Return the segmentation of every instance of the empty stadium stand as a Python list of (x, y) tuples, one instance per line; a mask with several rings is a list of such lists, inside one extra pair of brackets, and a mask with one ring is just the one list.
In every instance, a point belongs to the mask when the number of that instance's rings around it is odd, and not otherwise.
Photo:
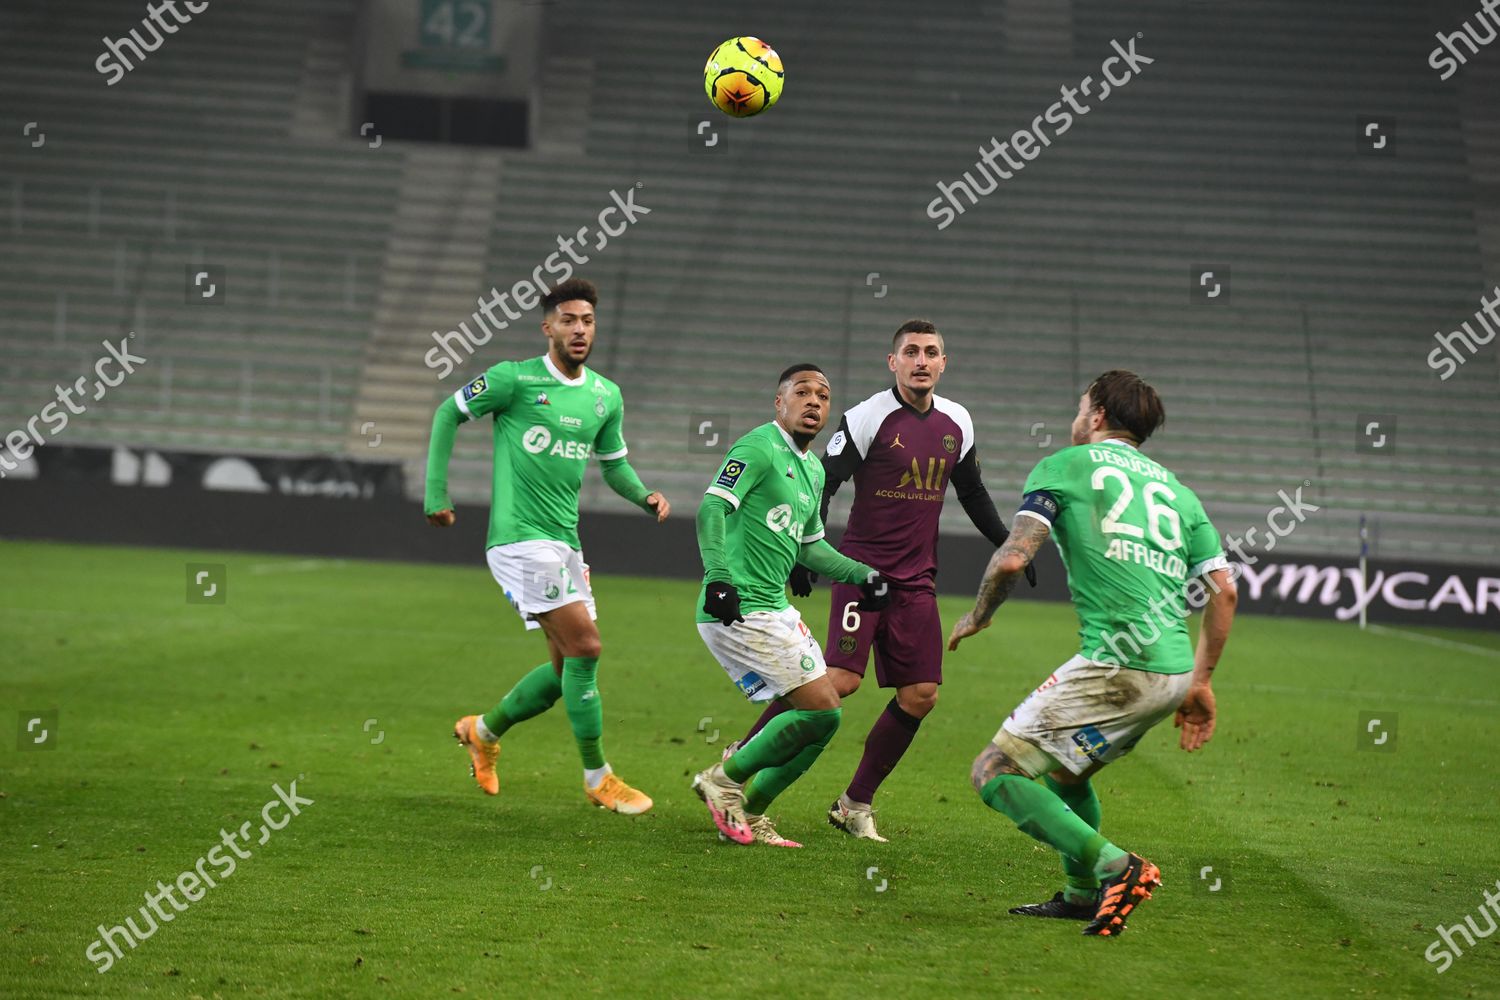
[[(731, 435), (769, 418), (774, 375), (790, 361), (816, 360), (832, 374), (839, 405), (887, 385), (883, 354), (897, 324), (919, 314), (945, 330), (952, 366), (941, 389), (974, 412), (987, 481), (1004, 511), (1038, 457), (1065, 442), (1080, 389), (1104, 368), (1133, 367), (1161, 388), (1170, 420), (1148, 449), (1199, 491), (1220, 529), (1239, 535), (1295, 490), (1320, 507), (1285, 545), (1295, 551), (1353, 554), (1360, 515), (1367, 516), (1379, 553), (1492, 563), (1500, 553), (1500, 342), (1482, 346), (1445, 382), (1427, 365), (1434, 332), (1457, 330), (1500, 279), (1500, 200), (1491, 105), (1500, 47), (1444, 83), (1425, 67), (1434, 32), (1464, 17), (1462, 4), (1167, 2), (1128, 19), (1103, 0), (1071, 4), (961, 2), (919, 9), (892, 0), (763, 8), (755, 22), (789, 68), (784, 101), (762, 119), (728, 122), (703, 101), (697, 70), (716, 41), (681, 26), (685, 0), (639, 6), (588, 0), (550, 5), (541, 140), (534, 151), (462, 151), (370, 144), (349, 134), (338, 99), (354, 0), (217, 4), (113, 88), (92, 68), (101, 35), (127, 32), (137, 14), (102, 0), (52, 6), (29, 0), (0, 12), (0, 85), (18, 122), (0, 148), (0, 423), (14, 427), (98, 353), (100, 340), (133, 331), (149, 370), (66, 431), (71, 441), (367, 455), (366, 424), (381, 428), (381, 457), (406, 459), (416, 489), (432, 405), (493, 361), (541, 351), (532, 317), (441, 380), (421, 359), (432, 337), (465, 321), (489, 287), (511, 287), (628, 188), (649, 212), (579, 269), (603, 290), (595, 365), (624, 386), (632, 457), (643, 478), (689, 507)], [(1151, 62), (941, 231), (925, 209), (939, 189), (973, 171), (980, 147), (1028, 126), (1115, 51), (1132, 43)], [(479, 502), (488, 493), (488, 434), (461, 433), (452, 482), (457, 498)], [(195, 301), (190, 278), (206, 265), (225, 269), (223, 301)], [(623, 507), (591, 473), (585, 506)], [(1363, 121), (1376, 120), (1387, 146), (1361, 145)], [(1193, 293), (1204, 270), (1222, 290), (1212, 299)], [(48, 135), (39, 149), (18, 134), (32, 120)], [(971, 532), (954, 504), (945, 527)]]

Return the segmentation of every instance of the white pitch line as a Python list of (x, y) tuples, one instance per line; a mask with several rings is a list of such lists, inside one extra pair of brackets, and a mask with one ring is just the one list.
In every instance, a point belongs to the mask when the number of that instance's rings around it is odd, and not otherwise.
[(1492, 658), (1500, 658), (1500, 650), (1475, 645), (1426, 635), (1419, 633), (1413, 633), (1375, 624), (1369, 624), (1369, 630), (1443, 648), (1452, 649)]
[(290, 562), (262, 563), (251, 564), (248, 571), (253, 575), (264, 575), (277, 573), (306, 572), (316, 571), (328, 568), (342, 568), (345, 564), (345, 560), (319, 560), (315, 559)]

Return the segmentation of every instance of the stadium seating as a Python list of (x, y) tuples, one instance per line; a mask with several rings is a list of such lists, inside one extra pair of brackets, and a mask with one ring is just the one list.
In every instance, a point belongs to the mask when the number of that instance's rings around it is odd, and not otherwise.
[[(956, 3), (929, 14), (892, 0), (763, 12), (755, 26), (787, 60), (785, 99), (764, 118), (731, 123), (711, 111), (696, 86), (696, 70), (715, 41), (684, 27), (685, 0), (642, 7), (589, 0), (549, 6), (543, 133), (538, 150), (461, 156), (341, 138), (337, 115), (310, 107), (308, 73), (345, 45), (353, 0), (216, 6), (112, 89), (91, 69), (99, 35), (129, 30), (130, 16), (100, 0), (54, 14), (37, 1), (0, 13), (6, 40), (56, 57), (0, 64), (0, 83), (50, 133), (44, 149), (0, 143), (0, 195), (21, 206), (3, 249), (0, 416), (11, 426), (107, 337), (128, 331), (169, 364), (69, 436), (211, 447), (360, 453), (359, 423), (375, 421), (418, 485), (427, 413), (437, 399), (494, 360), (541, 350), (540, 334), (511, 330), (444, 381), (418, 361), (434, 329), (452, 330), (490, 286), (509, 287), (629, 187), (650, 212), (580, 269), (602, 286), (597, 366), (625, 388), (632, 456), (644, 480), (691, 504), (725, 442), (705, 447), (714, 430), (737, 434), (769, 417), (774, 374), (791, 361), (819, 361), (845, 405), (887, 384), (882, 354), (901, 319), (926, 315), (946, 332), (952, 365), (942, 389), (974, 413), (987, 480), (1005, 510), (1037, 458), (1062, 443), (1086, 379), (1107, 367), (1134, 367), (1162, 389), (1170, 421), (1150, 449), (1199, 491), (1221, 529), (1241, 533), (1297, 487), (1324, 509), (1296, 529), (1292, 550), (1353, 554), (1360, 514), (1371, 519), (1380, 552), (1490, 562), (1500, 555), (1500, 445), (1484, 432), (1500, 415), (1500, 343), (1486, 346), (1444, 382), (1426, 364), (1434, 332), (1457, 329), (1500, 278), (1494, 155), (1464, 122), (1492, 110), (1448, 83), (1412, 88), (1396, 61), (1425, 58), (1432, 31), (1423, 9), (1394, 1), (1213, 7), (1213, 20), (1166, 0), (1131, 22), (1104, 0), (1073, 4), (1068, 18), (1032, 4)], [(1025, 126), (1130, 39), (1152, 63), (941, 232), (925, 210), (938, 188), (973, 170), (980, 146)], [(488, 490), (488, 434), (462, 433), (452, 479), (457, 498), (480, 502)], [(1279, 62), (1206, 60), (1197, 52), (1227, 22)], [(200, 261), (228, 267), (227, 302), (189, 306), (186, 270)], [(1330, 71), (1364, 95), (1357, 105), (1309, 99)], [(1360, 150), (1360, 117), (1384, 121), (1393, 153)], [(1227, 272), (1227, 295), (1195, 299), (1194, 275)], [(564, 40), (623, 39), (575, 65)], [(591, 473), (584, 505), (621, 506)], [(465, 206), (448, 240), (437, 240), (442, 210)], [(465, 189), (422, 196), (423, 176)], [(1380, 450), (1362, 429), (1397, 427)], [(966, 532), (962, 511), (949, 504), (945, 527)], [(701, 119), (721, 140), (705, 147)]]

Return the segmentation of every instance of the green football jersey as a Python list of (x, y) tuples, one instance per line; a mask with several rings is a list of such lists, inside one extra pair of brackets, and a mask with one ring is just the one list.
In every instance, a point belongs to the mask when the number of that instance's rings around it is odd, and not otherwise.
[[(789, 607), (785, 592), (786, 582), (803, 545), (825, 536), (819, 512), (825, 476), (821, 460), (813, 448), (799, 454), (792, 437), (774, 421), (755, 428), (736, 441), (706, 493), (723, 498), (734, 508), (725, 523), (725, 557), (733, 583), (741, 599), (741, 611), (781, 611)], [(706, 595), (699, 589), (697, 622), (715, 621), (703, 611)]]
[[(1190, 607), (1202, 607), (1205, 584), (1188, 583), (1209, 571), (1228, 567), (1218, 535), (1193, 491), (1179, 482), (1173, 473), (1125, 442), (1113, 441), (1065, 448), (1042, 460), (1031, 472), (1023, 488), (1028, 498), (1017, 516), (1033, 516), (1049, 522), (1068, 574), (1068, 582), (1080, 623), (1081, 655), (1091, 659), (1169, 675), (1193, 669), (1193, 653), (1184, 616)], [(1184, 600), (1184, 594), (1191, 594), (1197, 603)]]
[(622, 433), (623, 403), (618, 386), (585, 366), (575, 380), (568, 380), (546, 354), (529, 360), (499, 363), (455, 393), (455, 404), (470, 419), (492, 414), (494, 453), (491, 510), (486, 547), (530, 540), (556, 540), (578, 551), (578, 500), (585, 467), (591, 455), (607, 461), (628, 454)]

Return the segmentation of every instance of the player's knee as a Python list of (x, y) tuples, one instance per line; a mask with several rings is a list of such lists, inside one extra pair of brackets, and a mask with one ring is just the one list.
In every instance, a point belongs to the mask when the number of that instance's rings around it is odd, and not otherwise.
[(841, 698), (846, 697), (858, 690), (862, 681), (862, 676), (851, 671), (840, 669), (829, 669), (829, 674), (835, 689)]
[(923, 718), (931, 712), (938, 699), (938, 685), (934, 683), (923, 683), (899, 689), (897, 693), (898, 705), (908, 714), (919, 719)]
[(574, 637), (568, 644), (568, 656), (578, 658), (586, 658), (598, 659), (602, 654), (602, 640), (596, 631), (595, 633)]
[(971, 771), (971, 782), (976, 791), (982, 794), (985, 787), (996, 778), (1004, 774), (1025, 775), (1023, 770), (992, 742), (974, 759)]

